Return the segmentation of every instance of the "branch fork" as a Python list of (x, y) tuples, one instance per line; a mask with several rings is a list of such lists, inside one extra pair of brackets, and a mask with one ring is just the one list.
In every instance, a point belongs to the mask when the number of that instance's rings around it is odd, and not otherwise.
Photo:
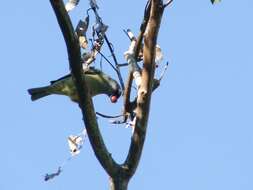
[[(143, 146), (144, 144), (149, 113), (155, 66), (155, 53), (157, 38), (164, 7), (163, 6), (163, 0), (149, 0), (146, 6), (143, 21), (140, 29), (140, 33), (137, 39), (132, 41), (129, 50), (125, 53), (125, 57), (129, 65), (129, 77), (127, 82), (124, 101), (125, 109), (123, 115), (128, 115), (129, 109), (131, 109), (130, 97), (132, 82), (134, 78), (138, 89), (138, 93), (136, 107), (136, 116), (133, 123), (134, 129), (128, 154), (126, 159), (123, 164), (117, 164), (106, 147), (99, 129), (93, 104), (86, 82), (82, 76), (83, 74), (82, 61), (78, 36), (76, 35), (69, 17), (62, 0), (50, 0), (60, 27), (64, 37), (68, 52), (69, 62), (73, 79), (74, 79), (80, 101), (79, 106), (82, 112), (84, 122), (91, 145), (96, 156), (102, 166), (111, 178), (111, 190), (126, 190), (128, 182), (135, 172), (141, 157)], [(143, 39), (144, 37), (143, 58), (143, 67), (141, 70), (136, 62), (141, 48)], [(93, 10), (97, 8), (95, 0), (91, 0)], [(105, 34), (105, 40), (108, 40)]]

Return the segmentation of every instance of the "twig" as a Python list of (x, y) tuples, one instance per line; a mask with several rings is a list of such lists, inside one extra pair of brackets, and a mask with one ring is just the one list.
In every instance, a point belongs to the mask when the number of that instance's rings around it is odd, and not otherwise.
[(163, 8), (165, 8), (170, 5), (173, 1), (174, 0), (168, 0), (163, 6)]
[(118, 118), (124, 116), (122, 114), (120, 115), (112, 116), (103, 114), (99, 112), (96, 112), (96, 114), (104, 118), (112, 119), (113, 118)]
[(168, 68), (169, 62), (167, 62), (161, 74), (159, 79), (157, 80), (161, 81), (165, 74)]
[(120, 67), (123, 67), (128, 66), (128, 63), (122, 63), (117, 65)]
[(117, 71), (117, 69), (115, 67), (107, 58), (100, 50), (96, 49), (99, 54), (106, 60), (106, 63), (107, 61), (116, 73)]
[(130, 41), (136, 40), (135, 36), (133, 34), (130, 30), (131, 29), (126, 29), (128, 30), (123, 30), (125, 34), (126, 34)]
[[(118, 62), (115, 55), (112, 47), (111, 44), (108, 39), (105, 33), (104, 32), (103, 37), (105, 40), (107, 44), (112, 55), (113, 59), (115, 63), (116, 70), (115, 70), (119, 79), (119, 81), (124, 95), (124, 91), (125, 89), (123, 79), (121, 74), (120, 69), (118, 65)], [(98, 6), (93, 4), (93, 7), (91, 2), (90, 0), (91, 6), (91, 7), (96, 17), (97, 22), (101, 23), (103, 26), (102, 20), (97, 11)]]
[(108, 39), (105, 33), (104, 37), (106, 42), (108, 46), (114, 61), (115, 62), (116, 70), (117, 76), (118, 74), (119, 81), (121, 85), (123, 93), (124, 95), (125, 88), (122, 76), (120, 72), (119, 65), (118, 67), (118, 62), (115, 55), (112, 47), (111, 44)]

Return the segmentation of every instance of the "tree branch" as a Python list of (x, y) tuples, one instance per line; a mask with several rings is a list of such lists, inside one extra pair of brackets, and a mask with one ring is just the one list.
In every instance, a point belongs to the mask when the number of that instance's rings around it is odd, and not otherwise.
[(81, 57), (80, 48), (77, 36), (76, 36), (69, 16), (66, 11), (62, 0), (50, 0), (51, 4), (53, 8), (66, 43), (71, 71), (79, 97), (79, 106), (82, 112), (83, 118), (86, 128), (91, 145), (96, 156), (100, 163), (106, 171), (110, 176), (115, 176), (117, 172), (120, 167), (113, 159), (107, 149), (103, 141), (97, 122), (93, 104), (87, 85), (83, 77), (83, 71), (81, 63)]
[(145, 139), (147, 125), (150, 107), (152, 88), (154, 76), (155, 64), (155, 51), (158, 33), (159, 32), (160, 24), (164, 9), (162, 0), (152, 0), (151, 3), (150, 15), (147, 23), (147, 27), (145, 31), (144, 38), (144, 50), (143, 48), (144, 56), (144, 61), (142, 73), (142, 83), (138, 92), (137, 104), (136, 115), (136, 120), (134, 128), (134, 132), (131, 141), (131, 143), (128, 155), (123, 165), (124, 165), (125, 170), (129, 176), (132, 176), (135, 172), (139, 162), (141, 155)]
[[(144, 13), (144, 16), (141, 24), (140, 31), (140, 32), (136, 41), (135, 54), (135, 58), (137, 61), (137, 58), (142, 47), (143, 36), (147, 26), (149, 18), (151, 6), (151, 1), (149, 0), (146, 5)], [(133, 79), (133, 72), (130, 70), (128, 74), (128, 78), (125, 86), (126, 86), (125, 92), (124, 95), (124, 106), (123, 115), (125, 115), (125, 121), (127, 120), (127, 116), (132, 110), (131, 111), (130, 100), (131, 90)]]

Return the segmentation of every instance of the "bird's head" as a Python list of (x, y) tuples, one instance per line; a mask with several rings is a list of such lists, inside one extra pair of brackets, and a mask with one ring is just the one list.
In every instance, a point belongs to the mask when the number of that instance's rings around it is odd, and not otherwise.
[(122, 93), (121, 88), (118, 82), (105, 73), (99, 70), (93, 68), (89, 68), (89, 69), (90, 70), (85, 73), (89, 72), (91, 74), (88, 76), (92, 77), (92, 80), (89, 81), (93, 82), (93, 84), (89, 84), (94, 88), (90, 88), (94, 90), (93, 92), (93, 96), (96, 95), (100, 94), (104, 94), (108, 95), (109, 98), (112, 103), (116, 103), (118, 99), (119, 99)]
[(103, 76), (106, 80), (107, 82), (105, 83), (109, 86), (106, 87), (107, 91), (106, 93), (109, 97), (111, 102), (114, 103), (116, 103), (120, 97), (122, 93), (121, 87), (120, 86), (118, 82), (109, 76), (105, 74)]

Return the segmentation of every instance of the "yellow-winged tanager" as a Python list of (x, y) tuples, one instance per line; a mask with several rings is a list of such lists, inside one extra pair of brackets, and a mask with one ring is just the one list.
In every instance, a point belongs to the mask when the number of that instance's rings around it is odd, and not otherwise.
[[(121, 95), (121, 90), (119, 84), (113, 79), (112, 78), (101, 71), (93, 68), (89, 68), (88, 70), (84, 72), (83, 77), (85, 77), (85, 80), (90, 90), (90, 93), (92, 97), (100, 94), (105, 94), (109, 96), (112, 103), (115, 103)], [(69, 74), (57, 80), (53, 81), (51, 81), (51, 84), (47, 86), (43, 87), (28, 89), (28, 92), (31, 96), (32, 101), (34, 101), (43, 97), (46, 96), (54, 94), (63, 95), (69, 96), (72, 101), (77, 102), (78, 102), (78, 96), (71, 74)]]

